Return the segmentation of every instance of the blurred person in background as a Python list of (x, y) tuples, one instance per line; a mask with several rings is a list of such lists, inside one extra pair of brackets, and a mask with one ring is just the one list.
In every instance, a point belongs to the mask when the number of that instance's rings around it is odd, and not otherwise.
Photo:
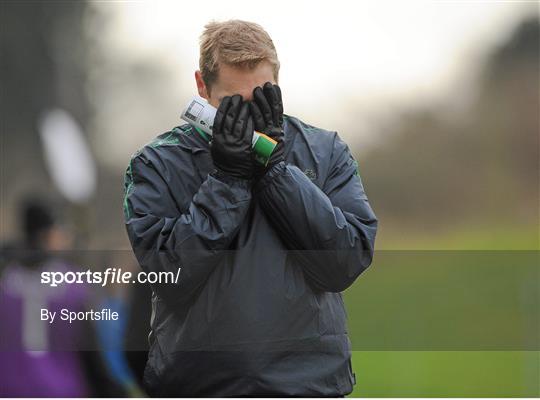
[[(150, 350), (144, 378), (146, 389), (152, 396), (342, 396), (351, 393), (355, 380), (351, 365), (351, 347), (346, 328), (346, 315), (341, 293), (370, 265), (373, 255), (377, 221), (365, 194), (356, 163), (348, 147), (336, 133), (309, 125), (292, 116), (285, 115), (278, 80), (279, 63), (272, 39), (259, 25), (249, 22), (233, 20), (207, 25), (201, 38), (200, 70), (195, 73), (199, 94), (217, 109), (212, 138), (188, 123), (160, 136), (133, 156), (126, 173), (124, 210), (128, 234), (139, 263), (145, 271), (176, 273), (181, 268), (178, 283), (153, 284)], [(254, 129), (271, 137), (278, 144), (266, 166), (257, 164), (250, 149)]]
[[(143, 386), (143, 378), (146, 362), (148, 358), (148, 321), (150, 320), (152, 311), (151, 304), (151, 288), (149, 284), (145, 283), (136, 283), (130, 286), (129, 301), (127, 324), (125, 329), (124, 348), (125, 354), (129, 367), (135, 376), (136, 382), (139, 387)], [(139, 268), (137, 264), (135, 268)]]
[[(117, 312), (118, 316), (117, 320), (103, 320), (95, 321), (97, 336), (103, 359), (109, 375), (128, 397), (145, 397), (141, 387), (142, 369), (137, 361), (138, 357), (146, 357), (147, 353), (146, 332), (145, 328), (141, 324), (146, 324), (150, 315), (149, 306), (150, 297), (147, 293), (148, 289), (144, 290), (144, 284), (125, 284), (113, 283), (97, 289), (99, 293), (99, 300), (98, 309), (102, 308)], [(123, 271), (131, 271), (135, 275), (137, 266), (133, 264), (133, 256), (125, 257), (123, 252), (115, 252), (112, 257), (108, 257), (103, 265), (120, 265)], [(143, 341), (137, 339), (144, 336)]]
[(53, 287), (41, 283), (41, 271), (66, 272), (73, 269), (62, 257), (61, 252), (70, 249), (73, 238), (59, 222), (52, 209), (45, 202), (35, 199), (29, 199), (23, 202), (20, 218), (23, 236), (20, 245), (11, 246), (11, 254), (0, 276), (0, 320), (4, 321), (1, 334), (3, 351), (0, 360), (0, 375), (2, 379), (0, 395), (4, 397), (72, 397), (120, 394), (106, 375), (98, 351), (88, 351), (95, 348), (93, 330), (89, 323), (71, 324), (65, 321), (57, 321), (53, 324), (40, 319), (40, 308), (60, 309), (67, 308), (71, 311), (85, 311), (89, 298), (88, 287), (80, 284)]

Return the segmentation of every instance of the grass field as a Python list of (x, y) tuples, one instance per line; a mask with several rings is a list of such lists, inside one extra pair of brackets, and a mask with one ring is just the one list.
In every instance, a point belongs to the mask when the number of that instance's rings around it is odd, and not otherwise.
[(536, 351), (521, 352), (517, 351), (353, 351), (353, 368), (356, 374), (357, 385), (349, 397), (540, 397), (539, 379), (540, 375), (540, 352)]
[[(440, 243), (453, 244), (444, 250), (384, 250), (377, 253), (372, 266), (344, 294), (348, 317), (349, 334), (353, 348), (353, 365), (357, 382), (351, 397), (540, 397), (540, 254), (534, 245), (536, 232), (529, 230), (525, 238), (517, 234), (504, 236), (496, 233), (452, 235), (460, 240), (421, 240), (409, 248), (440, 249)], [(381, 246), (387, 249), (393, 246)], [(481, 248), (488, 250), (470, 250)]]

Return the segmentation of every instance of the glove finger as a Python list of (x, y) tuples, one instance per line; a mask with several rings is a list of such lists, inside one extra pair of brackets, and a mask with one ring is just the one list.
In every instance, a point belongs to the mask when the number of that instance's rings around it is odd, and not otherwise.
[(264, 120), (266, 126), (272, 125), (273, 120), (272, 117), (272, 113), (270, 105), (264, 93), (262, 88), (256, 86), (253, 93), (253, 98), (255, 102), (258, 106), (262, 113)]
[(267, 81), (264, 85), (263, 90), (265, 96), (271, 108), (271, 114), (273, 125), (275, 127), (279, 126), (279, 100), (273, 84)]
[(245, 141), (245, 143), (251, 150), (251, 144), (253, 139), (254, 127), (254, 122), (252, 116), (248, 113), (245, 124), (244, 131), (245, 132), (243, 137)]
[(231, 100), (230, 96), (225, 96), (222, 100), (217, 110), (216, 115), (214, 119), (213, 126), (213, 134), (220, 134), (222, 131), (222, 127), (224, 119), (230, 105)]
[(282, 97), (282, 93), (280, 88), (278, 85), (274, 85), (274, 89), (276, 93), (278, 100), (278, 106), (277, 108), (278, 112), (278, 116), (279, 126), (283, 127), (283, 113), (284, 111)]
[(264, 121), (264, 118), (260, 109), (255, 102), (250, 102), (250, 108), (252, 119), (253, 119), (254, 129), (260, 132), (264, 131), (266, 125)]
[(239, 112), (242, 105), (242, 97), (239, 95), (234, 95), (231, 99), (231, 104), (225, 116), (222, 129), (222, 133), (225, 135), (225, 139), (227, 142), (233, 132), (234, 124), (237, 116)]
[(244, 136), (246, 135), (245, 130), (245, 126), (247, 122), (249, 115), (249, 105), (247, 102), (243, 102), (239, 112), (236, 119), (233, 131), (232, 139), (234, 139), (235, 144), (241, 145), (244, 141)]

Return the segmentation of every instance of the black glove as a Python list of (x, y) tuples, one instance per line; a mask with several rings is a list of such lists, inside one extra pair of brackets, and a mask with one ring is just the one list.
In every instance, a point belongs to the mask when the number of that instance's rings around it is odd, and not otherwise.
[(251, 149), (254, 126), (252, 118), (249, 112), (249, 106), (247, 102), (243, 102), (241, 95), (235, 95), (231, 97), (227, 96), (223, 98), (218, 108), (213, 125), (213, 135), (211, 143), (211, 155), (218, 174), (223, 174), (244, 179), (252, 179), (254, 171), (254, 161), (252, 155)]
[(284, 159), (284, 144), (283, 140), (284, 136), (283, 125), (283, 105), (280, 87), (268, 82), (262, 87), (256, 87), (253, 92), (253, 99), (250, 103), (250, 108), (253, 119), (255, 130), (265, 134), (278, 142), (265, 168), (257, 165), (255, 174), (258, 178), (270, 168)]

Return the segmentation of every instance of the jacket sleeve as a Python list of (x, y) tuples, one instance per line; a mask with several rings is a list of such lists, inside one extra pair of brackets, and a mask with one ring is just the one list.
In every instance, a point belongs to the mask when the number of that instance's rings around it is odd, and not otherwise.
[(282, 162), (272, 168), (262, 179), (257, 186), (257, 198), (269, 220), (289, 249), (300, 258), (305, 277), (314, 287), (324, 291), (337, 292), (345, 290), (370, 265), (373, 255), (377, 224), (377, 219), (370, 206), (358, 173), (357, 164), (346, 145), (336, 133), (331, 158), (331, 169), (321, 191), (298, 167)]
[(145, 272), (172, 272), (179, 279), (174, 283), (161, 283), (151, 285), (158, 296), (171, 303), (188, 302), (206, 280), (233, 239), (248, 210), (251, 198), (250, 186), (248, 181), (232, 178), (219, 178), (209, 175), (192, 198), (188, 206), (181, 210), (174, 198), (191, 197), (193, 193), (176, 193), (173, 198), (172, 191), (186, 189), (169, 187), (157, 168), (144, 156), (140, 155), (132, 159), (126, 173), (125, 184), (124, 211), (127, 231), (132, 247), (140, 265)]

